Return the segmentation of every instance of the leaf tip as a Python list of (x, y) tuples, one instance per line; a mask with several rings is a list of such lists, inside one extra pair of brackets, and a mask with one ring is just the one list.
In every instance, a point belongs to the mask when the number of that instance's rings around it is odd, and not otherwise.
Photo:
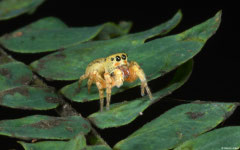
[(180, 9), (178, 9), (177, 14), (179, 14), (180, 16), (184, 15), (182, 13), (182, 10)]
[(220, 22), (221, 21), (222, 11), (223, 10), (219, 10), (216, 14), (215, 17), (216, 15), (216, 22)]

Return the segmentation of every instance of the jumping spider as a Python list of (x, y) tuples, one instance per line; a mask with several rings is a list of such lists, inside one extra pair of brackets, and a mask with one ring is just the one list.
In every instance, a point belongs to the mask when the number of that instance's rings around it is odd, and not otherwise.
[(106, 93), (107, 95), (106, 99), (107, 103), (106, 105), (106, 109), (109, 110), (109, 108), (111, 97), (111, 90), (114, 86), (121, 87), (124, 81), (128, 82), (132, 82), (139, 78), (141, 82), (141, 95), (144, 96), (145, 92), (145, 88), (151, 100), (152, 99), (152, 95), (150, 90), (147, 84), (147, 81), (144, 72), (140, 67), (137, 62), (133, 61), (129, 62), (127, 60), (127, 54), (125, 53), (118, 53), (109, 56), (105, 58), (100, 58), (93, 61), (89, 64), (88, 65), (86, 69), (85, 74), (80, 77), (79, 82), (79, 88), (83, 79), (89, 78), (88, 79), (88, 91), (90, 94), (90, 89), (92, 84), (95, 83), (99, 91), (100, 103), (100, 111), (104, 110), (103, 109), (104, 103), (104, 89), (106, 89)]

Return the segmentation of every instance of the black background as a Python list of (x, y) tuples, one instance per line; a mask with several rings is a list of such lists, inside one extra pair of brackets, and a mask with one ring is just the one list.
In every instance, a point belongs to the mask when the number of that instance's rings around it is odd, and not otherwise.
[[(168, 34), (174, 34), (179, 33), (212, 17), (220, 10), (222, 10), (222, 22), (218, 30), (214, 36), (210, 38), (199, 54), (194, 59), (194, 67), (192, 75), (186, 84), (165, 99), (155, 104), (146, 110), (143, 115), (129, 125), (118, 128), (103, 130), (97, 130), (110, 145), (114, 145), (118, 141), (126, 137), (147, 122), (150, 121), (168, 109), (178, 104), (185, 103), (180, 100), (199, 100), (212, 101), (235, 102), (239, 102), (239, 85), (240, 81), (238, 72), (239, 68), (239, 51), (236, 21), (237, 15), (236, 9), (226, 8), (191, 8), (177, 7), (171, 8), (162, 6), (158, 8), (107, 8), (91, 8), (81, 7), (77, 1), (69, 3), (62, 1), (47, 1), (32, 15), (23, 15), (9, 21), (4, 21), (0, 22), (0, 35), (9, 32), (43, 17), (52, 16), (58, 17), (70, 26), (92, 26), (104, 23), (105, 22), (112, 21), (117, 23), (123, 20), (128, 20), (133, 22), (131, 33), (142, 31), (160, 24), (169, 19), (180, 9), (182, 10), (183, 18), (180, 24), (172, 31)], [(235, 113), (226, 121), (219, 126), (219, 127), (231, 125), (240, 125), (240, 111), (238, 108)], [(149, 83), (151, 88), (154, 90), (162, 82), (162, 78)], [(140, 92), (139, 88), (136, 88), (126, 93), (126, 95), (130, 95), (135, 91)], [(23, 57), (25, 62), (29, 63), (32, 59), (28, 57)], [(1, 145), (8, 139), (0, 136)], [(86, 105), (74, 104), (76, 108), (82, 108)], [(22, 55), (14, 54), (15, 59), (22, 58)], [(112, 98), (115, 99), (121, 99), (121, 95), (117, 95)], [(98, 102), (90, 105), (92, 105), (98, 109)], [(12, 145), (8, 144), (10, 149)]]

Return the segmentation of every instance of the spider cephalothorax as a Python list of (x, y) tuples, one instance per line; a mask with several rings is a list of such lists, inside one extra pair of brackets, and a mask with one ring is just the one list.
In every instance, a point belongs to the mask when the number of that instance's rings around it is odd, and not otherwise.
[(88, 65), (86, 69), (85, 74), (80, 77), (79, 82), (79, 88), (81, 84), (81, 81), (87, 78), (88, 78), (88, 89), (89, 93), (92, 83), (95, 83), (99, 91), (100, 101), (100, 108), (101, 112), (103, 110), (104, 102), (104, 89), (106, 89), (106, 93), (107, 95), (106, 99), (107, 101), (106, 108), (109, 109), (111, 97), (111, 90), (114, 86), (121, 87), (124, 81), (128, 82), (132, 82), (139, 78), (141, 82), (141, 95), (143, 96), (146, 90), (150, 98), (151, 99), (152, 99), (152, 95), (150, 90), (147, 84), (147, 81), (145, 75), (143, 71), (138, 64), (138, 63), (133, 61), (129, 62), (127, 61), (128, 57), (126, 53), (118, 53), (109, 56), (105, 58), (100, 58), (93, 61)]

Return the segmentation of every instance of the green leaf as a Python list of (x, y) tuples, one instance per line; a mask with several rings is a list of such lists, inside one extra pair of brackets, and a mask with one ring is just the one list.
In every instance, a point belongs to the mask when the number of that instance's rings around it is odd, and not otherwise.
[(72, 138), (81, 132), (81, 133), (86, 134), (90, 131), (90, 124), (80, 116), (57, 117), (54, 117), (39, 115), (35, 115), (33, 116), (29, 116), (24, 118), (9, 120), (4, 120), (0, 121), (0, 135), (3, 135), (27, 140), (36, 139), (55, 139), (64, 140)]
[(7, 52), (4, 52), (0, 47), (0, 65), (5, 64), (11, 62), (15, 61), (5, 53)]
[(54, 91), (48, 88), (41, 88), (26, 86), (19, 86), (17, 87), (2, 91), (0, 91), (0, 105), (13, 108), (23, 109), (46, 110), (56, 108), (59, 104), (60, 101), (57, 95), (57, 94), (54, 93)]
[[(192, 28), (182, 33), (165, 37), (148, 42), (134, 49), (124, 50), (128, 53), (129, 59), (137, 61), (143, 69), (149, 81), (155, 79), (172, 70), (179, 66), (190, 59), (198, 53), (204, 45), (207, 40), (215, 33), (220, 23), (221, 13), (222, 12), (218, 12), (214, 17), (208, 20), (203, 23)], [(99, 98), (98, 93), (96, 86), (93, 86), (91, 90), (91, 94), (88, 94), (88, 92), (85, 79), (82, 85), (80, 90), (78, 87), (78, 82), (68, 85), (61, 89), (63, 95), (73, 101), (80, 102), (95, 100)], [(57, 69), (52, 68), (52, 71), (44, 68), (52, 66), (50, 64), (54, 57), (57, 59), (59, 59), (61, 55), (68, 59), (68, 54), (77, 51), (66, 51), (63, 53), (58, 53), (59, 57), (58, 58), (56, 54), (48, 56), (48, 59), (44, 58), (38, 62), (36, 62), (31, 66), (42, 66), (43, 70), (39, 70), (41, 75), (42, 71), (46, 72), (48, 70), (48, 75), (53, 76), (58, 74), (52, 73)], [(66, 71), (62, 73), (59, 72), (58, 76), (63, 76), (65, 74), (70, 76), (71, 72), (66, 72), (69, 65), (79, 64), (80, 67), (76, 68), (82, 75), (86, 67), (87, 63), (81, 61), (73, 63), (68, 65), (66, 61), (60, 59), (59, 63), (66, 65), (62, 69)], [(139, 82), (135, 82), (130, 84), (128, 83), (119, 89), (113, 88), (113, 94), (117, 93), (136, 86), (141, 84)], [(82, 59), (89, 59), (94, 56), (88, 53), (90, 50), (83, 53)], [(93, 53), (97, 56), (94, 57), (98, 57), (104, 53), (107, 53), (107, 51), (100, 51)], [(112, 51), (108, 51), (109, 54), (116, 52), (114, 48)], [(47, 62), (47, 66), (44, 65), (43, 62)], [(53, 65), (58, 66), (57, 61)], [(75, 59), (73, 56), (73, 61)], [(80, 58), (77, 60), (81, 60)]]
[(236, 150), (240, 148), (240, 126), (228, 126), (230, 127), (226, 127), (214, 130), (199, 136), (200, 137), (195, 138), (185, 142), (181, 145), (174, 149), (175, 150), (189, 150), (187, 149), (196, 150), (203, 150), (230, 149), (236, 149)]
[(199, 135), (215, 127), (233, 113), (237, 106), (237, 103), (231, 103), (209, 102), (199, 102), (197, 103), (183, 104), (175, 107), (163, 114), (161, 116), (146, 124), (135, 132), (125, 139), (117, 143), (114, 147), (115, 150), (130, 150), (134, 149), (143, 150), (164, 150), (171, 149), (182, 143)]
[(6, 90), (14, 88), (22, 85), (26, 85), (29, 84), (32, 79), (33, 74), (32, 73), (30, 69), (27, 68), (29, 67), (23, 64), (24, 63), (16, 62), (11, 62), (9, 63), (0, 65), (0, 92), (4, 90)]
[(120, 25), (117, 25), (113, 23), (110, 22), (105, 24), (104, 28), (102, 30), (97, 36), (95, 39), (96, 40), (107, 40), (120, 36), (127, 34), (130, 30), (132, 26), (132, 22), (123, 21), (118, 24)]
[(13, 18), (20, 15), (31, 11), (35, 8), (42, 4), (45, 1), (43, 0), (1, 0), (0, 3), (0, 20), (5, 20)]
[(33, 75), (31, 71), (27, 66), (22, 63), (18, 62), (14, 61), (16, 62), (12, 62), (0, 65), (0, 105), (8, 107), (22, 109), (26, 109), (45, 110), (55, 108), (59, 105), (59, 100), (58, 96), (54, 93), (54, 91), (49, 88), (40, 88), (28, 86), (28, 85), (32, 80)]
[(25, 150), (80, 150), (86, 148), (86, 140), (84, 136), (85, 135), (80, 134), (78, 135), (72, 139), (68, 141), (45, 141), (34, 143), (28, 143), (20, 141), (17, 143), (19, 143), (23, 146)]
[[(165, 34), (176, 26), (180, 21), (182, 15), (180, 11), (171, 19), (167, 22), (146, 31), (133, 34), (130, 34), (113, 39), (109, 40), (96, 41), (79, 44), (68, 49), (51, 54), (44, 57), (39, 60), (32, 63), (31, 66), (38, 74), (50, 80), (75, 80), (79, 78), (85, 71), (87, 65), (93, 60), (100, 57), (104, 57), (114, 53), (123, 51), (126, 52), (130, 51), (130, 49), (143, 45), (145, 40), (155, 36)], [(136, 50), (134, 55), (138, 55), (137, 54)]]
[(110, 150), (112, 149), (104, 145), (96, 145), (94, 146), (89, 146), (85, 149), (88, 150)]
[(117, 25), (113, 23), (105, 23), (105, 24), (93, 27), (68, 28), (66, 24), (65, 24), (60, 20), (54, 17), (46, 17), (17, 30), (11, 34), (7, 34), (0, 38), (0, 41), (3, 46), (11, 51), (23, 53), (37, 53), (42, 52), (53, 51), (59, 49), (63, 49), (89, 40), (97, 36), (95, 39), (108, 39), (114, 37), (120, 36), (126, 34), (130, 29), (131, 23), (126, 21), (123, 29), (121, 25)]
[(130, 101), (126, 101), (122, 103), (119, 103), (111, 105), (111, 109), (109, 111), (99, 112), (92, 114), (88, 117), (97, 127), (102, 129), (112, 127), (116, 127), (128, 124), (129, 123), (136, 119), (140, 114), (142, 112), (154, 102), (158, 101), (158, 100), (167, 95), (171, 93), (178, 88), (184, 84), (190, 76), (192, 69), (193, 65), (193, 61), (192, 60), (178, 68), (172, 80), (166, 87), (159, 91), (155, 93), (153, 93), (153, 97), (154, 101), (150, 101), (148, 97), (149, 96), (147, 96)]
[(21, 141), (17, 142), (19, 143), (23, 146), (25, 150), (110, 150), (112, 149), (106, 146), (102, 145), (87, 146), (86, 144), (86, 140), (84, 136), (85, 135), (80, 134), (78, 135), (72, 139), (68, 141), (45, 141), (34, 143), (28, 143)]
[(7, 49), (14, 52), (25, 53), (35, 53), (51, 51), (61, 49), (75, 45), (89, 40), (96, 36), (101, 30), (103, 27), (103, 25), (99, 25), (97, 26), (89, 27), (67, 28), (60, 28), (40, 30), (24, 30), (5, 35), (5, 36), (1, 37), (0, 41), (3, 46)]
[(59, 19), (55, 17), (47, 17), (40, 19), (34, 22), (19, 29), (12, 33), (15, 34), (18, 32), (32, 31), (36, 30), (40, 30), (57, 29), (63, 29), (68, 27), (64, 22)]

